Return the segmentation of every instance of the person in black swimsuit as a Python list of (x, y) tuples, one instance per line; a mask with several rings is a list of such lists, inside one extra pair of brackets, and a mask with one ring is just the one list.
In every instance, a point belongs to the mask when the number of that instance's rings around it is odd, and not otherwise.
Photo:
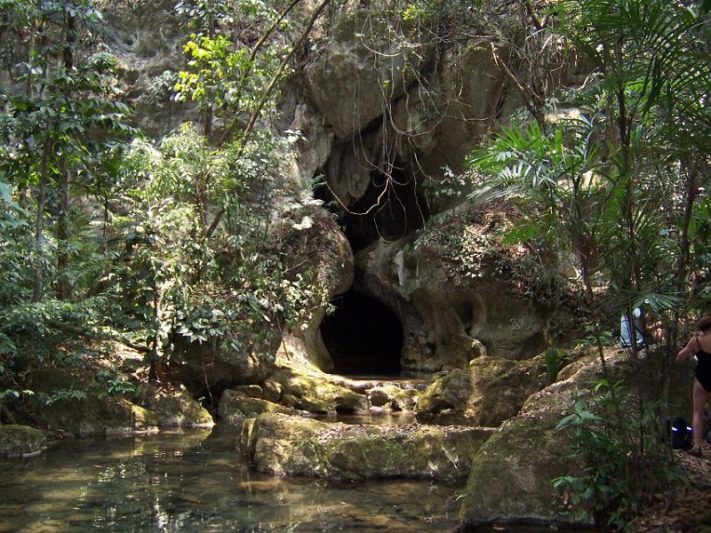
[(711, 314), (706, 314), (696, 324), (697, 332), (679, 352), (676, 358), (676, 362), (681, 362), (685, 360), (692, 354), (696, 355), (697, 363), (693, 388), (693, 417), (692, 421), (694, 444), (690, 453), (701, 457), (704, 443), (703, 424), (705, 407), (711, 392)]

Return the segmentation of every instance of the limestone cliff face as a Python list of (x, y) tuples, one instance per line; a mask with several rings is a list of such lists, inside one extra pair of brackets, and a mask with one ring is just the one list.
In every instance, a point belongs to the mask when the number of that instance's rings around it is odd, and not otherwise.
[(304, 304), (311, 309), (303, 324), (285, 336), (286, 353), (296, 357), (297, 355), (325, 371), (333, 370), (333, 362), (320, 334), (320, 326), (325, 316), (326, 304), (336, 296), (348, 290), (353, 282), (353, 254), (349, 244), (333, 217), (323, 209), (310, 209), (310, 215), (306, 215), (296, 224), (283, 221), (276, 231), (282, 233), (285, 241), (284, 253), (287, 258), (287, 266), (293, 275), (301, 275), (307, 272), (313, 277), (311, 301)]
[(496, 233), (507, 223), (503, 212), (492, 206), (481, 206), (462, 213), (448, 213), (434, 220), (414, 238), (388, 243), (381, 241), (360, 253), (356, 258), (358, 276), (365, 289), (391, 306), (402, 320), (404, 333), (402, 364), (412, 370), (433, 371), (445, 368), (466, 367), (469, 361), (485, 354), (507, 359), (520, 359), (534, 356), (543, 349), (547, 314), (543, 297), (534, 293), (523, 268), (527, 253), (521, 246), (500, 246)]
[(198, 117), (190, 106), (176, 102), (173, 96), (173, 88), (177, 79), (177, 73), (184, 68), (185, 60), (182, 48), (187, 36), (180, 28), (172, 0), (141, 2), (99, 0), (97, 4), (102, 10), (105, 22), (105, 46), (108, 51), (118, 57), (120, 70), (127, 89), (128, 102), (134, 110), (135, 124), (151, 137), (159, 137), (176, 128), (185, 120), (194, 120)]
[(460, 170), (464, 158), (492, 126), (520, 103), (512, 94), (492, 53), (492, 47), (505, 57), (506, 51), (490, 33), (495, 28), (502, 33), (512, 32), (511, 21), (516, 17), (491, 4), (485, 18), (471, 20), (470, 37), (450, 42), (443, 36), (434, 38), (421, 28), (403, 22), (400, 12), (387, 13), (384, 2), (368, 6), (350, 0), (333, 14), (333, 22), (324, 45), (304, 68), (305, 90), (304, 96), (312, 113), (319, 117), (335, 137), (333, 150), (324, 169), (330, 185), (342, 202), (348, 205), (363, 197), (374, 173), (389, 173), (388, 165), (398, 166), (407, 177), (434, 179), (441, 177), (443, 165)]
[[(539, 353), (545, 342), (546, 310), (510, 275), (518, 261), (524, 261), (526, 253), (491, 255), (487, 235), (495, 228), (433, 216), (454, 206), (451, 200), (445, 201), (427, 194), (427, 189), (446, 187), (444, 166), (459, 172), (466, 156), (490, 131), (522, 103), (496, 60), (508, 52), (494, 34), (513, 36), (517, 30), (517, 14), (493, 1), (480, 21), (473, 21), (469, 38), (443, 45), (443, 40), (423, 38), (422, 29), (376, 13), (377, 7), (350, 0), (331, 13), (331, 24), (323, 44), (305, 66), (303, 102), (298, 110), (298, 123), (313, 124), (307, 157), (313, 161), (314, 148), (325, 133), (332, 148), (320, 168), (328, 185), (316, 194), (330, 202), (355, 253), (354, 289), (385, 303), (403, 323), (402, 369), (433, 372), (444, 368), (466, 367), (468, 361), (483, 354), (512, 359), (526, 358)], [(478, 209), (465, 202), (455, 209), (473, 213)]]
[[(284, 157), (283, 175), (290, 181), (289, 194), (310, 194), (314, 178), (322, 175), (326, 183), (312, 194), (325, 205), (311, 210), (317, 223), (300, 235), (299, 256), (314, 262), (316, 288), (331, 298), (351, 288), (385, 303), (403, 324), (402, 368), (427, 371), (466, 366), (471, 359), (483, 354), (511, 359), (527, 358), (541, 351), (547, 318), (544, 307), (521, 288), (521, 281), (495, 266), (525, 260), (525, 253), (487, 257), (489, 228), (467, 222), (456, 223), (442, 214), (455, 207), (454, 201), (427, 192), (447, 186), (444, 166), (456, 172), (463, 168), (465, 156), (523, 103), (499, 62), (510, 55), (505, 41), (514, 42), (525, 27), (526, 16), (506, 2), (489, 2), (442, 15), (439, 25), (408, 21), (392, 3), (349, 0), (329, 5), (306, 42), (292, 77), (283, 85), (281, 116), (261, 122), (279, 133), (289, 130), (297, 137)], [(138, 126), (159, 138), (183, 121), (198, 118), (194, 108), (171, 99), (171, 87), (185, 62), (181, 47), (187, 36), (180, 33), (172, 2), (106, 2), (107, 47), (120, 58)], [(327, 298), (323, 298), (307, 323), (292, 337), (305, 357), (324, 369), (330, 368), (330, 358), (319, 331)], [(448, 38), (457, 24), (468, 29), (459, 39)], [(479, 208), (464, 204), (457, 211), (475, 212)], [(275, 202), (275, 217), (288, 199)], [(306, 2), (299, 9), (308, 10), (312, 3)]]

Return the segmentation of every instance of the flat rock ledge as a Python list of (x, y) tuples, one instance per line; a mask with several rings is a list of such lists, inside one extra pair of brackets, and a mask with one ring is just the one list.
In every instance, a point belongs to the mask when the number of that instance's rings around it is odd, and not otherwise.
[(339, 423), (326, 423), (307, 418), (276, 413), (267, 413), (245, 420), (237, 447), (245, 453), (258, 471), (279, 476), (297, 476), (318, 477), (339, 480), (360, 480), (378, 478), (408, 478), (429, 479), (452, 483), (463, 481), (470, 472), (472, 457), (486, 440), (498, 430), (491, 428), (457, 426), (401, 425), (396, 426), (354, 425)]
[(47, 434), (43, 431), (28, 426), (14, 425), (0, 425), (0, 458), (5, 457), (27, 457), (39, 454), (47, 448)]

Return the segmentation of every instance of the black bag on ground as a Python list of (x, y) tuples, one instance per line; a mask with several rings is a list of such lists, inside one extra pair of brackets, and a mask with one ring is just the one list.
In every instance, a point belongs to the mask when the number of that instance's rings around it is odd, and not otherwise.
[(687, 420), (682, 417), (675, 417), (670, 419), (666, 418), (663, 420), (666, 431), (667, 441), (670, 441), (673, 448), (686, 450), (691, 448), (693, 443), (693, 431)]

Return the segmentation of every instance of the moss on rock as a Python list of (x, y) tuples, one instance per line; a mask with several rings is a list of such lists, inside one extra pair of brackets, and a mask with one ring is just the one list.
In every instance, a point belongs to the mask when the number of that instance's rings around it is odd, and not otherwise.
[(340, 412), (354, 412), (367, 410), (368, 404), (366, 397), (345, 386), (328, 379), (328, 375), (296, 366), (289, 368), (285, 366), (279, 366), (265, 382), (265, 389), (277, 390), (281, 391), (280, 403), (293, 408), (320, 414), (326, 414)]
[(417, 425), (385, 426), (350, 425), (338, 423), (325, 423), (303, 418), (278, 414), (264, 414), (244, 425), (240, 440), (241, 449), (247, 454), (258, 470), (276, 475), (302, 475), (344, 480), (397, 477), (435, 479), (447, 482), (455, 482), (464, 478), (469, 472), (472, 455), (494, 431), (486, 428), (466, 427), (448, 427)]
[(47, 448), (47, 434), (43, 431), (28, 426), (14, 425), (0, 425), (0, 457), (11, 457), (35, 455)]
[(214, 425), (214, 420), (208, 411), (192, 398), (185, 388), (181, 386), (168, 386), (161, 388), (155, 388), (146, 399), (146, 405), (148, 409), (150, 420), (159, 427), (210, 427)]
[[(430, 384), (420, 397), (416, 406), (417, 416), (425, 420), (429, 417), (439, 420), (453, 417), (465, 420), (470, 424), (494, 427), (516, 415), (530, 396), (548, 385), (550, 380), (547, 370), (545, 353), (529, 359), (517, 361), (497, 357), (483, 356), (470, 361), (468, 371), (457, 369), (441, 375)], [(559, 362), (563, 363), (581, 356), (578, 352), (562, 355)]]
[(288, 414), (296, 414), (295, 410), (261, 398), (252, 397), (238, 390), (231, 390), (229, 389), (224, 391), (221, 397), (218, 409), (218, 415), (223, 423), (233, 426), (239, 426), (248, 418), (252, 418), (264, 413), (273, 412)]
[[(156, 430), (161, 427), (201, 427), (212, 426), (214, 422), (209, 412), (190, 396), (184, 387), (166, 383), (159, 386), (145, 385), (135, 398), (107, 395), (100, 385), (90, 380), (89, 375), (53, 369), (53, 372), (35, 373), (37, 395), (32, 398), (30, 406), (34, 414), (34, 421), (41, 427), (82, 437), (98, 435), (137, 433)], [(81, 390), (81, 394), (74, 397), (48, 401), (48, 393), (43, 395), (43, 390), (57, 390)]]
[[(502, 425), (497, 433), (481, 447), (474, 457), (466, 488), (461, 497), (462, 504), (460, 514), (464, 529), (492, 523), (532, 523), (561, 524), (578, 527), (592, 525), (592, 518), (584, 514), (566, 515), (562, 513), (561, 502), (552, 482), (554, 478), (566, 475), (578, 475), (581, 465), (571, 455), (571, 432), (555, 429), (563, 417), (569, 415), (577, 399), (589, 395), (603, 374), (599, 354), (590, 354), (573, 363), (558, 374), (565, 378), (533, 394), (525, 401), (519, 414)], [(610, 381), (630, 383), (635, 379), (640, 383), (640, 390), (645, 390), (645, 372), (621, 350), (605, 350), (607, 377)], [(639, 403), (638, 393), (633, 389), (617, 389), (617, 403), (630, 420), (635, 419)]]

